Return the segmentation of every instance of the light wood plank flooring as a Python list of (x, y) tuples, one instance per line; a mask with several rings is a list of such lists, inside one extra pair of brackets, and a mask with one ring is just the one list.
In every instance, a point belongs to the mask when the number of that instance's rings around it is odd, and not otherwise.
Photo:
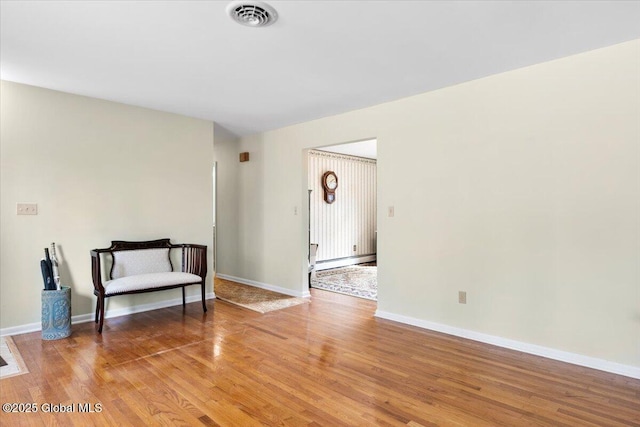
[[(280, 425), (291, 426), (399, 426), (520, 426), (537, 425), (560, 426), (640, 426), (640, 381), (567, 364), (374, 318), (375, 302), (312, 289), (312, 302), (263, 315), (220, 301), (208, 301), (209, 313), (203, 314), (199, 303), (164, 309), (106, 320), (103, 335), (96, 334), (93, 323), (74, 325), (72, 338), (56, 341), (42, 341), (39, 332), (14, 337), (30, 373), (0, 381), (1, 402), (73, 405), (74, 413), (0, 413), (0, 425), (45, 425), (74, 426), (103, 425), (138, 426), (148, 425), (225, 426)], [(100, 413), (79, 413), (78, 403), (102, 404)]]

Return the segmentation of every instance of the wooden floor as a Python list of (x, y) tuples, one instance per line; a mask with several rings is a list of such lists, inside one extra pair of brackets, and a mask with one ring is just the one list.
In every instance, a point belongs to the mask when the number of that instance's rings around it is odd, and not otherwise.
[[(335, 294), (312, 289), (312, 302), (263, 315), (220, 301), (208, 301), (209, 313), (203, 314), (199, 303), (188, 304), (185, 313), (180, 306), (106, 320), (103, 335), (96, 334), (93, 323), (74, 325), (72, 337), (57, 341), (42, 341), (38, 332), (13, 337), (31, 373), (0, 381), (1, 403), (37, 403), (38, 413), (1, 413), (0, 422), (3, 426), (32, 425), (86, 426), (93, 425), (142, 426), (146, 425), (225, 426), (278, 425), (304, 426), (409, 425), (518, 426), (527, 425), (572, 426), (640, 426), (640, 381), (545, 359), (374, 318), (375, 302)], [(72, 413), (43, 413), (48, 407), (42, 404), (71, 405)], [(80, 413), (78, 404), (101, 404), (101, 412)]]

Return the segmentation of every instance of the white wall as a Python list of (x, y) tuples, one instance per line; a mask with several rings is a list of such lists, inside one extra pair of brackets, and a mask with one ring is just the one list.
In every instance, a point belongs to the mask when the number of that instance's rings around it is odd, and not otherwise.
[[(44, 248), (55, 240), (63, 259), (61, 279), (72, 287), (72, 315), (93, 313), (94, 303), (89, 251), (94, 248), (108, 247), (112, 239), (141, 240), (169, 237), (176, 243), (195, 243), (211, 245), (213, 123), (201, 120), (3, 81), (1, 85), (1, 149), (0, 327), (4, 329), (40, 321), (40, 296), (42, 281), (38, 265)], [(114, 298), (107, 303), (108, 310), (180, 298), (180, 289), (163, 292)], [(38, 216), (16, 216), (17, 202), (33, 202), (38, 204)], [(200, 291), (192, 286), (188, 293), (195, 296)]]
[[(294, 216), (294, 206), (305, 206), (307, 169), (303, 149), (378, 137), (378, 225), (379, 311), (451, 326), (640, 368), (640, 59), (640, 41), (636, 40), (353, 112), (242, 138), (239, 150), (251, 152), (251, 161), (239, 173), (239, 277), (297, 290), (305, 288), (306, 216)], [(468, 304), (460, 305), (457, 301), (458, 290), (468, 291)], [(395, 206), (395, 218), (384, 216), (391, 205)]]
[[(312, 190), (310, 201), (310, 242), (319, 244), (317, 256), (317, 262), (366, 255), (375, 254), (376, 210), (376, 160), (340, 154), (309, 150), (308, 188)], [(338, 179), (335, 202), (329, 204), (324, 201), (324, 190), (322, 184), (322, 175), (329, 170), (335, 172)]]

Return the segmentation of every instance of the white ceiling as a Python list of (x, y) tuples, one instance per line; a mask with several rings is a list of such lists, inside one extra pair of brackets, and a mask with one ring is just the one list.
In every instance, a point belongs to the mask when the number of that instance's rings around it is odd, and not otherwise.
[(269, 1), (278, 12), (280, 20), (266, 28), (241, 27), (226, 15), (226, 1), (2, 1), (0, 5), (0, 72), (3, 79), (211, 120), (241, 136), (357, 109), (640, 37), (640, 1), (460, 1)]

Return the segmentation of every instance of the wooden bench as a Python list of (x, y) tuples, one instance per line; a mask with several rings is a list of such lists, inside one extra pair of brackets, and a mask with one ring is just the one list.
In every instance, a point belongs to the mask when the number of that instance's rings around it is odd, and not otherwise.
[[(99, 323), (98, 332), (102, 333), (105, 311), (105, 299), (114, 296), (158, 291), (177, 288), (182, 288), (183, 308), (185, 304), (185, 287), (191, 285), (201, 285), (203, 311), (207, 311), (205, 300), (205, 280), (207, 273), (207, 264), (206, 260), (207, 246), (194, 244), (171, 244), (170, 238), (157, 240), (136, 242), (130, 241), (112, 241), (109, 248), (91, 250), (94, 293), (97, 297), (95, 317), (95, 322)], [(174, 271), (169, 252), (174, 249), (181, 249), (182, 264), (180, 272)], [(111, 264), (107, 281), (102, 282), (101, 257), (110, 258)]]

